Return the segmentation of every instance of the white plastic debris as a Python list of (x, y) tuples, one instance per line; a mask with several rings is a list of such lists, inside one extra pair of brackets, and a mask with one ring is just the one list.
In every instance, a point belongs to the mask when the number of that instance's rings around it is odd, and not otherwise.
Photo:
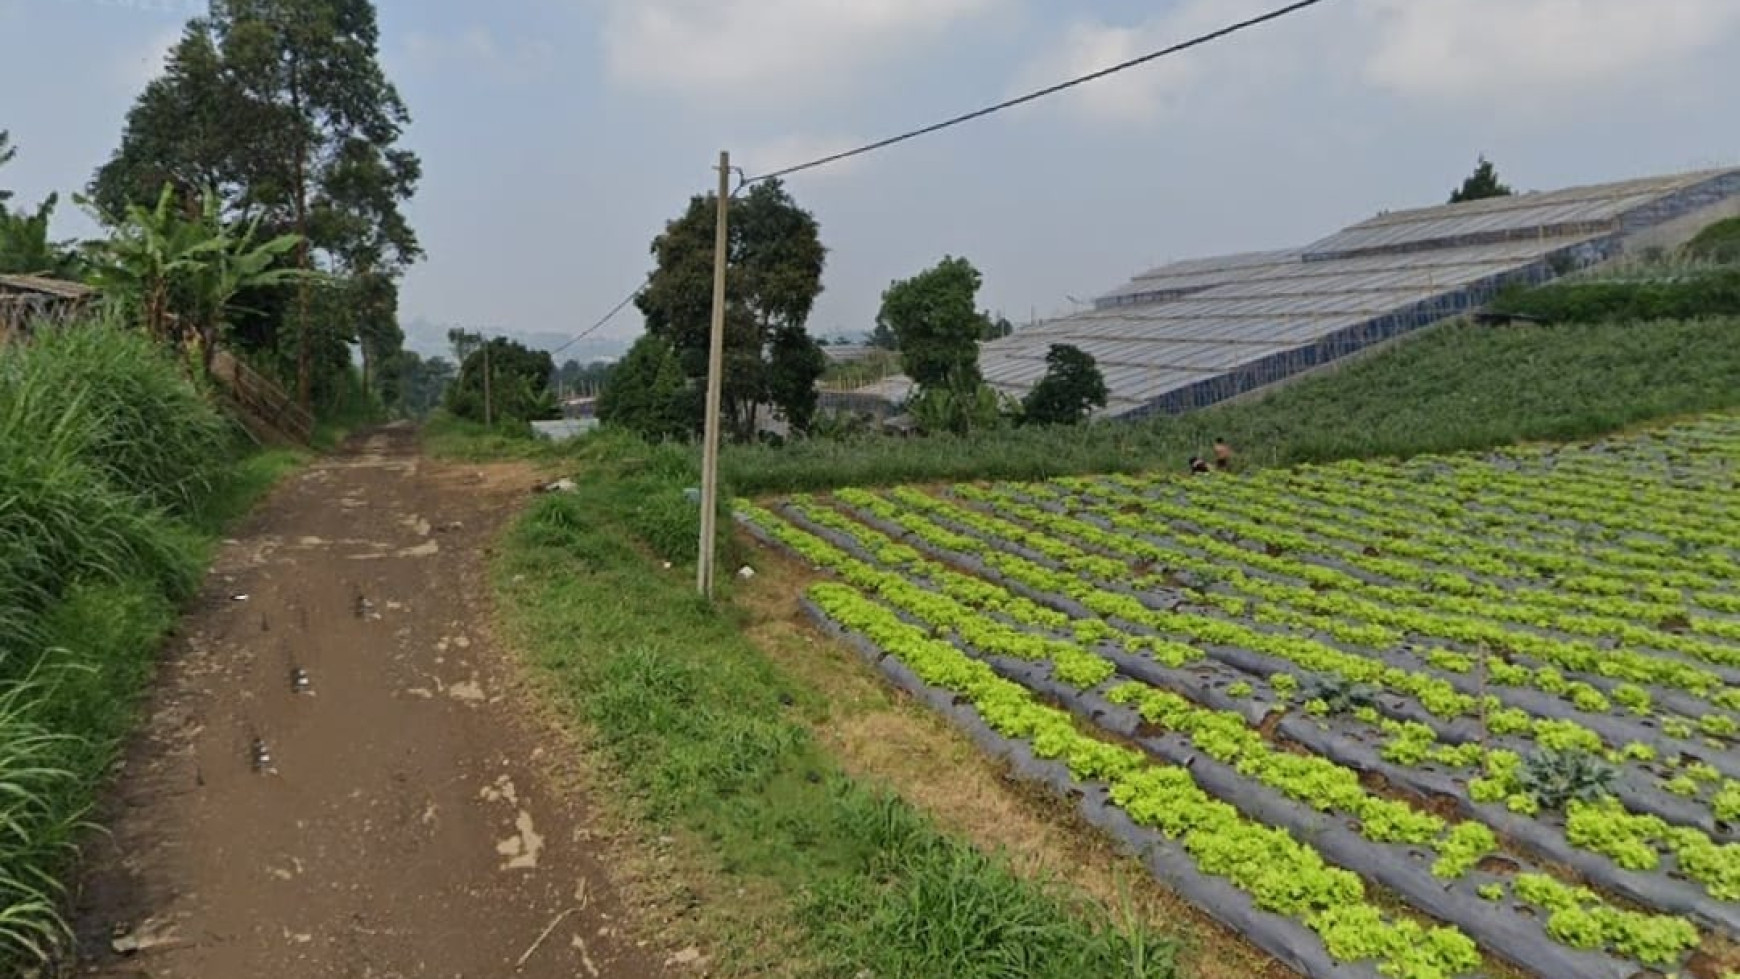
[(737, 575), (740, 579), (747, 580), (754, 578), (756, 576), (756, 572), (753, 568), (746, 565), (739, 570)]

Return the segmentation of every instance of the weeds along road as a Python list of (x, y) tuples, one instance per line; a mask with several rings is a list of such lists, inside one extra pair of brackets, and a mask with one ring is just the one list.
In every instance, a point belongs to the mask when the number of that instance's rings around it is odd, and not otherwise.
[(535, 480), (524, 468), (447, 465), (420, 459), (411, 429), (390, 427), (370, 434), (286, 482), (223, 549), (198, 602), (167, 649), (146, 722), (99, 817), (114, 835), (92, 839), (78, 896), (79, 975), (173, 979), (347, 979), (650, 976), (660, 972), (630, 937), (589, 841), (583, 804), (552, 787), (553, 740), (541, 738), (508, 658), (489, 637), (485, 550)]

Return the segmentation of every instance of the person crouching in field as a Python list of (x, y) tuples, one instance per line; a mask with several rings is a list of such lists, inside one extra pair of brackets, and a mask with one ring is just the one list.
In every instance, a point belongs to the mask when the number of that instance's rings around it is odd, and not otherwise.
[(1233, 453), (1229, 444), (1223, 439), (1217, 438), (1214, 444), (1215, 464), (1216, 468), (1224, 472), (1231, 470)]

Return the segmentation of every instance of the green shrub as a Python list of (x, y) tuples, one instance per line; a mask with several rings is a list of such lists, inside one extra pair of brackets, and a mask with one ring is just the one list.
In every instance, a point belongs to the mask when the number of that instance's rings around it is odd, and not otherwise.
[(1740, 216), (1717, 222), (1705, 228), (1684, 247), (1685, 253), (1692, 258), (1715, 262), (1740, 263)]
[(1561, 282), (1531, 290), (1510, 292), (1493, 304), (1498, 311), (1529, 316), (1551, 323), (1596, 323), (1691, 319), (1703, 317), (1740, 315), (1740, 269), (1724, 269), (1672, 280)]

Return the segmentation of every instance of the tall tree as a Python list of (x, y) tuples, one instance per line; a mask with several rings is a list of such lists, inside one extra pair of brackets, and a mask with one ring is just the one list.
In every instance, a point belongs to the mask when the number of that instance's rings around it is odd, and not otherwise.
[(1482, 155), (1479, 159), (1476, 169), (1450, 197), (1449, 203), (1454, 204), (1499, 197), (1511, 196), (1513, 192), (1511, 188), (1500, 181), (1494, 165)]
[(1000, 422), (1000, 398), (984, 381), (978, 366), (979, 342), (993, 330), (990, 318), (975, 305), (982, 277), (968, 259), (949, 256), (934, 267), (911, 278), (894, 283), (884, 292), (877, 327), (894, 334), (903, 370), (919, 389), (907, 406), (927, 431), (947, 430), (962, 434), (994, 425)]
[(458, 373), (454, 363), (438, 356), (425, 360), (414, 351), (402, 350), (396, 357), (391, 371), (398, 377), (401, 395), (396, 402), (389, 402), (389, 406), (406, 416), (421, 419), (441, 403), (447, 389)]
[(818, 381), (827, 369), (827, 359), (820, 347), (800, 326), (786, 326), (777, 330), (771, 343), (767, 373), (769, 401), (777, 405), (792, 431), (803, 435), (810, 432), (819, 403)]
[[(37, 274), (61, 278), (77, 278), (79, 268), (76, 251), (68, 243), (51, 241), (50, 236), (51, 219), (60, 199), (53, 193), (32, 212), (28, 210), (9, 211), (6, 204), (13, 196), (13, 192), (0, 186), (0, 273)], [(8, 131), (0, 129), (0, 168), (16, 158), (17, 151)]]
[[(399, 207), (411, 197), (421, 173), (418, 157), (396, 145), (410, 117), (403, 102), (379, 66), (377, 16), (371, 0), (211, 0), (207, 15), (189, 23), (162, 76), (148, 85), (131, 110), (120, 147), (94, 178), (91, 193), (105, 210), (115, 214), (127, 203), (150, 201), (165, 183), (189, 197), (194, 187), (215, 186), (232, 215), (261, 216), (273, 232), (295, 231), (303, 237), (295, 264), (344, 276), (397, 275), (422, 252)], [(312, 399), (315, 340), (309, 322), (310, 284), (303, 280), (296, 301), (298, 389), (305, 404)]]
[(69, 243), (52, 241), (50, 237), (51, 219), (58, 203), (58, 195), (51, 194), (34, 212), (22, 210), (14, 212), (0, 206), (0, 273), (31, 274), (70, 279), (79, 277), (80, 265), (77, 253)]
[(870, 346), (887, 351), (898, 351), (898, 341), (891, 327), (879, 320), (870, 334), (868, 342)]
[[(759, 183), (731, 206), (727, 259), (725, 362), (722, 401), (729, 430), (739, 442), (755, 437), (757, 407), (769, 399), (785, 415), (804, 414), (803, 406), (792, 402), (802, 385), (798, 375), (816, 362), (799, 348), (815, 345), (803, 329), (819, 293), (826, 255), (815, 218), (797, 205), (777, 180)], [(690, 382), (703, 387), (707, 372), (717, 199), (712, 195), (692, 198), (684, 215), (671, 222), (651, 246), (657, 267), (636, 302), (645, 316), (649, 332), (670, 345)], [(783, 350), (778, 399), (769, 384), (776, 339)], [(821, 375), (817, 368), (810, 385)]]
[(1042, 425), (1075, 425), (1086, 419), (1094, 407), (1104, 408), (1108, 402), (1108, 391), (1104, 378), (1093, 357), (1075, 346), (1066, 344), (1055, 344), (1050, 347), (1046, 359), (1048, 371), (1023, 401), (1023, 423)]
[(599, 399), (596, 415), (603, 424), (622, 427), (654, 442), (687, 438), (695, 431), (694, 406), (699, 403), (694, 388), (688, 383), (675, 350), (660, 337), (649, 333), (640, 337), (613, 371)]
[(550, 417), (557, 413), (549, 390), (549, 381), (554, 371), (553, 359), (546, 351), (534, 351), (517, 342), (497, 336), (478, 345), (461, 364), (457, 381), (446, 390), (446, 405), (455, 415), (475, 421), (494, 420), (532, 421)]
[(1014, 333), (1014, 326), (1005, 316), (1000, 313), (993, 317), (986, 315), (986, 331), (982, 339), (988, 341), (1008, 337)]
[[(16, 147), (12, 144), (9, 130), (0, 130), (0, 168), (12, 161), (16, 155)], [(12, 191), (0, 186), (0, 211), (3, 211), (6, 203), (13, 195)]]
[(399, 381), (392, 367), (403, 348), (405, 336), (397, 317), (398, 289), (395, 279), (375, 271), (362, 271), (345, 281), (346, 307), (362, 357), (364, 389), (379, 394), (384, 405), (397, 403)]
[(457, 327), (448, 329), (447, 338), (454, 355), (455, 363), (464, 364), (476, 350), (480, 349), (484, 342), (483, 334), (479, 331), (471, 331)]
[(965, 258), (945, 257), (938, 265), (907, 280), (895, 282), (884, 292), (877, 325), (894, 335), (905, 374), (919, 387), (963, 392), (975, 390), (982, 382), (978, 367), (978, 343), (991, 330), (988, 317), (977, 308), (976, 296), (982, 280), (976, 268)]

